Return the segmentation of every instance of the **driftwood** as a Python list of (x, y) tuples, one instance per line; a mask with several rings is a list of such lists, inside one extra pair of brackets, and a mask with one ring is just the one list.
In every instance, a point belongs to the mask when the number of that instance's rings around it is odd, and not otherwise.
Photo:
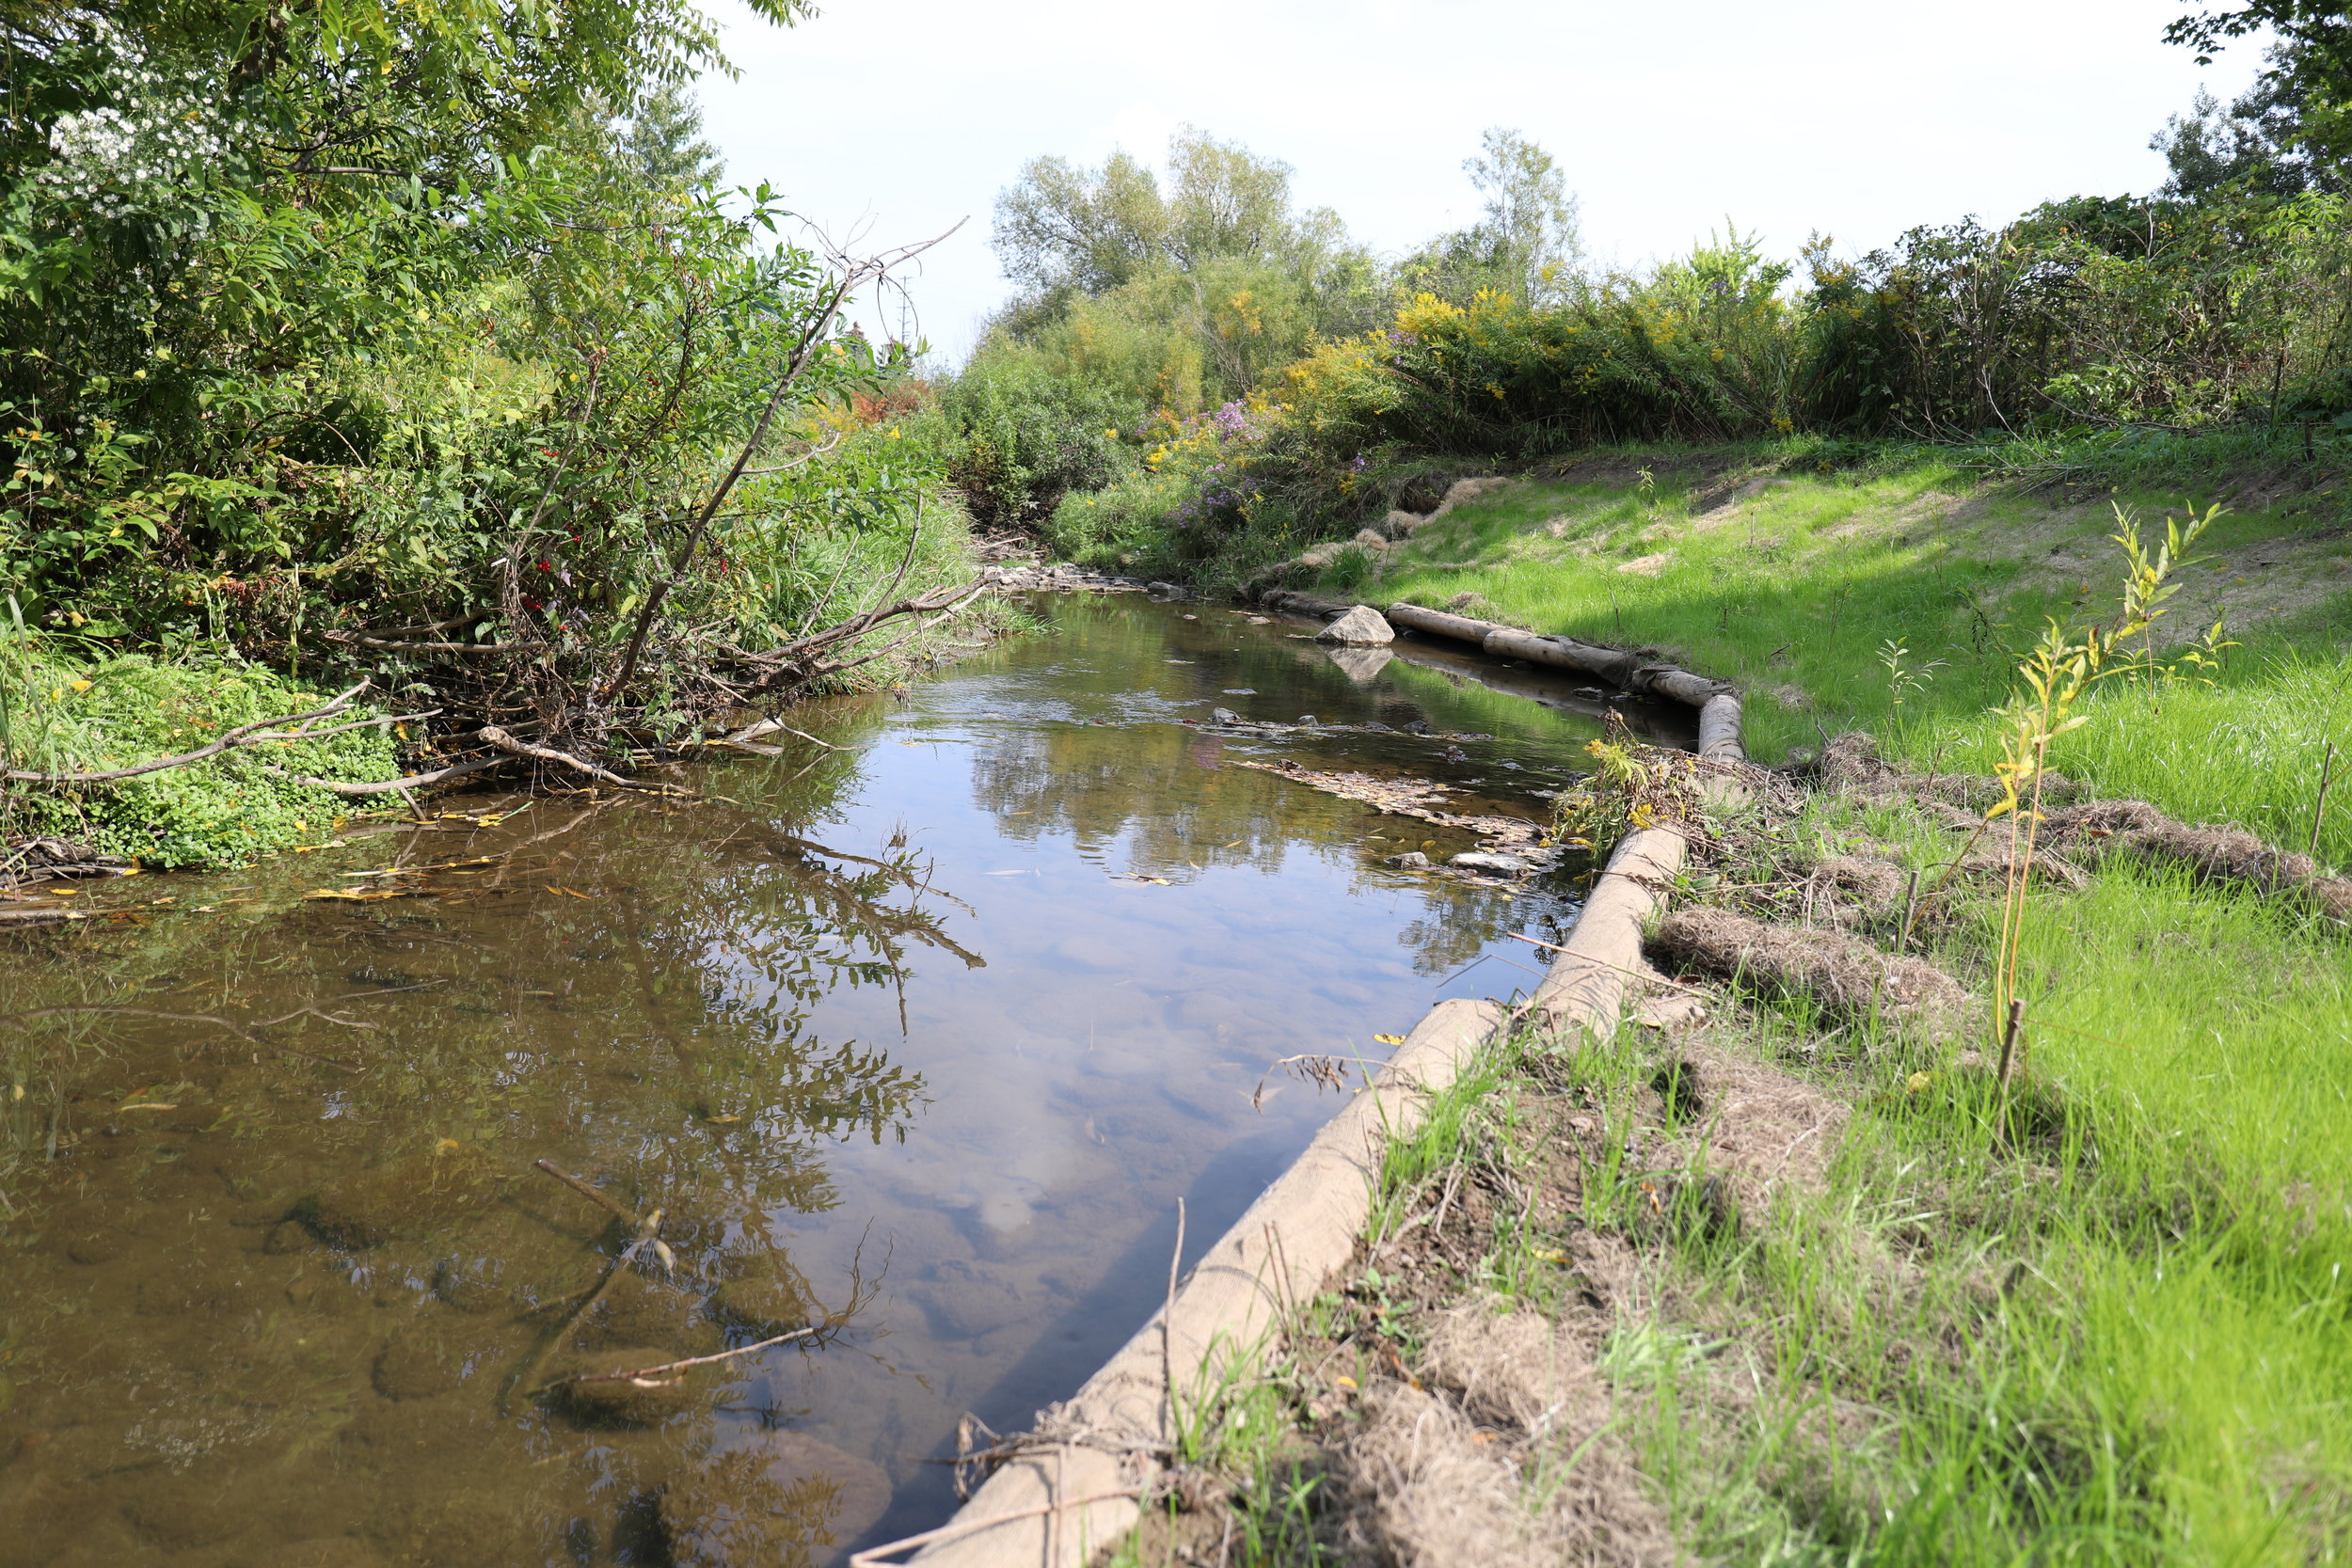
[(628, 1382), (644, 1386), (656, 1386), (677, 1381), (660, 1374), (682, 1372), (696, 1367), (721, 1362), (818, 1333), (818, 1327), (811, 1326), (790, 1331), (753, 1343), (707, 1355), (685, 1358), (619, 1372), (578, 1374), (556, 1380), (556, 1385)]
[(511, 755), (557, 764), (626, 789), (645, 787), (596, 765), (561, 751), (519, 741), (500, 726), (486, 725), (476, 732), (478, 738)]

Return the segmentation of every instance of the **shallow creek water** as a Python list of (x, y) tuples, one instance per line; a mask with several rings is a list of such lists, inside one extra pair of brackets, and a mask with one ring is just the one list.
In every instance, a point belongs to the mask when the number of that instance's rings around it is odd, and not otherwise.
[[(1035, 604), (1047, 626), (898, 693), (803, 705), (783, 752), (679, 773), (706, 800), (453, 797), (431, 827), (345, 827), (345, 842), (227, 877), (129, 879), (87, 888), (75, 901), (110, 918), (0, 938), (0, 1117), (8, 1158), (0, 1246), (0, 1564), (821, 1564), (945, 1518), (959, 1417), (1010, 1430), (1073, 1387), (1150, 1315), (1164, 1291), (1179, 1196), (1197, 1256), (1304, 1145), (1340, 1100), (1274, 1064), (1315, 1053), (1372, 1069), (1435, 1000), (1529, 987), (1539, 957), (1505, 932), (1551, 937), (1573, 912), (1568, 883), (1506, 893), (1386, 868), (1382, 858), (1427, 843), (1438, 860), (1471, 840), (1234, 764), (1280, 758), (1461, 784), (1450, 808), (1543, 815), (1600, 712), (1567, 683), (1515, 670), (1482, 687), (1476, 661), (1437, 649), (1334, 657), (1291, 624), (1215, 608), (1061, 596)], [(1232, 737), (1184, 727), (1220, 705), (1250, 718), (1483, 733), (1458, 744), (1397, 732)], [(561, 1381), (710, 1354), (803, 1326), (817, 1334), (639, 1386)], [(603, 1206), (533, 1169), (542, 1160), (596, 1188)], [(660, 1250), (630, 1244), (657, 1208)]]

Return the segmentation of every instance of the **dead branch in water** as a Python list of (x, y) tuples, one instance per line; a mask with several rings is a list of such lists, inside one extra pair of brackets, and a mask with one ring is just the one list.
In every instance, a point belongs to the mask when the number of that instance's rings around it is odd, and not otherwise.
[(583, 1384), (626, 1381), (644, 1386), (658, 1386), (676, 1382), (676, 1378), (660, 1376), (666, 1373), (680, 1372), (697, 1367), (724, 1361), (788, 1341), (803, 1338), (821, 1332), (818, 1326), (808, 1326), (785, 1333), (751, 1344), (702, 1356), (686, 1358), (626, 1371), (591, 1374), (583, 1373), (559, 1379), (551, 1386), (566, 1384)]

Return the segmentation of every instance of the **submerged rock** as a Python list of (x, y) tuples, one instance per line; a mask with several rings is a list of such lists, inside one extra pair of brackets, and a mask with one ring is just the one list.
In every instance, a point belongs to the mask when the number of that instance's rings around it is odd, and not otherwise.
[(679, 1568), (748, 1568), (752, 1565), (833, 1562), (881, 1519), (892, 1497), (891, 1482), (880, 1466), (799, 1433), (781, 1432), (765, 1434), (755, 1445), (716, 1456), (698, 1470), (671, 1483), (661, 1497), (660, 1513), (672, 1560)]
[(712, 1302), (714, 1311), (723, 1320), (765, 1339), (808, 1325), (815, 1314), (812, 1293), (797, 1271), (781, 1271), (767, 1277), (729, 1279), (723, 1284)]
[(378, 1393), (389, 1400), (431, 1399), (457, 1390), (471, 1370), (468, 1347), (461, 1341), (436, 1332), (428, 1325), (419, 1323), (380, 1353), (373, 1368), (372, 1381)]
[[(648, 1379), (611, 1378), (610, 1374), (653, 1367), (679, 1359), (673, 1352), (646, 1346), (614, 1346), (581, 1354), (564, 1370), (568, 1379), (552, 1391), (557, 1402), (577, 1419), (596, 1425), (651, 1426), (693, 1408), (700, 1401), (693, 1382), (694, 1372), (670, 1373)], [(583, 1377), (602, 1379), (598, 1381), (580, 1381)]]
[(300, 1218), (323, 1240), (356, 1250), (377, 1246), (399, 1234), (431, 1230), (489, 1206), (504, 1188), (506, 1177), (483, 1155), (450, 1145), (428, 1154), (414, 1155), (341, 1177), (299, 1207)]
[(1365, 647), (1383, 646), (1394, 641), (1394, 631), (1385, 618), (1370, 606), (1358, 605), (1316, 633), (1316, 641)]
[(653, 1357), (659, 1360), (699, 1349), (697, 1330), (703, 1328), (701, 1297), (675, 1285), (624, 1269), (594, 1306), (581, 1315), (575, 1341), (585, 1349), (611, 1345), (664, 1346), (669, 1354)]

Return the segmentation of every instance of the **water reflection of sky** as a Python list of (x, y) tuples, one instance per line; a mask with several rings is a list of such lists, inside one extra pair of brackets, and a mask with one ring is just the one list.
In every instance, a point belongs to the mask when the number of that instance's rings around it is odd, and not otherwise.
[[(1357, 1061), (1369, 1072), (1433, 1003), (1448, 996), (1507, 994), (1535, 978), (1527, 949), (1503, 931), (1554, 929), (1565, 906), (1397, 874), (1368, 851), (1469, 841), (1231, 764), (1238, 757), (1297, 754), (1299, 745), (1235, 740), (1177, 725), (1216, 704), (1248, 704), (1259, 716), (1482, 731), (1494, 717), (1423, 671), (1417, 687), (1353, 679), (1313, 647), (1214, 610), (1208, 631), (1164, 608), (1060, 601), (1057, 637), (1013, 645), (908, 693), (866, 743), (858, 784), (811, 834), (867, 852), (899, 833), (925, 857), (945, 934), (986, 960), (975, 969), (934, 948), (914, 949), (903, 989), (834, 990), (806, 1018), (811, 1037), (882, 1049), (926, 1088), (902, 1142), (849, 1142), (825, 1156), (839, 1204), (821, 1214), (776, 1214), (778, 1230), (814, 1280), (845, 1276), (856, 1248), (889, 1251), (888, 1285), (862, 1330), (898, 1376), (836, 1356), (781, 1366), (772, 1402), (818, 1413), (820, 1436), (888, 1462), (931, 1451), (962, 1409), (1003, 1428), (1066, 1393), (1145, 1320), (1164, 1288), (1177, 1196), (1188, 1201), (1188, 1253), (1203, 1250), (1336, 1108), (1337, 1101), (1274, 1065), (1309, 1053)], [(1594, 725), (1534, 709), (1470, 759), (1469, 770), (1508, 755), (1531, 776), (1567, 763)], [(1301, 743), (1318, 763), (1461, 772), (1420, 737), (1343, 736)], [(946, 1506), (944, 1491), (902, 1464), (898, 1522), (911, 1528)], [(756, 1005), (762, 980), (739, 965), (724, 983)], [(1186, 663), (1166, 663), (1153, 622), (1175, 631)]]
[[(338, 1561), (647, 1561), (646, 1522), (754, 1454), (820, 1452), (882, 1516), (868, 1540), (930, 1527), (953, 1506), (942, 1456), (965, 1411), (1007, 1431), (1073, 1388), (1147, 1318), (1163, 1292), (1181, 1196), (1196, 1257), (1299, 1149), (1338, 1103), (1275, 1065), (1305, 1053), (1375, 1065), (1438, 998), (1512, 992), (1535, 977), (1514, 930), (1556, 932), (1570, 906), (1390, 870), (1384, 858), (1426, 841), (1438, 856), (1470, 842), (1237, 764), (1276, 758), (1453, 780), (1476, 809), (1531, 813), (1597, 724), (1420, 661), (1333, 657), (1290, 626), (1216, 610), (1070, 597), (1040, 603), (1049, 635), (1010, 641), (901, 693), (804, 704), (792, 721), (822, 740), (691, 775), (710, 800), (470, 800), (496, 820), (389, 831), (208, 882), (139, 878), (84, 895), (124, 916), (21, 936), (0, 958), (12, 1006), (73, 1009), (0, 1037), (12, 1096), (0, 1105), (14, 1297), (40, 1308), (12, 1317), (0, 1516), (35, 1519), (38, 1550), (0, 1536), (0, 1568), (65, 1549), (123, 1560), (265, 1561), (320, 1534), (358, 1540)], [(621, 1247), (610, 1213), (534, 1173), (542, 1159), (663, 1222), (683, 1270), (640, 1276), (563, 1354), (697, 1354), (751, 1341), (745, 1313), (845, 1307), (857, 1281), (874, 1291), (837, 1339), (730, 1361), (664, 1421), (601, 1426), (554, 1400), (501, 1394)], [(1260, 719), (1393, 728), (1250, 738), (1184, 726), (1220, 705)], [(160, 1471), (121, 1463), (168, 1420), (206, 1436)], [(373, 888), (393, 865), (440, 868), (381, 902), (312, 896), (344, 878)], [(126, 1114), (144, 1085), (172, 1101)]]

